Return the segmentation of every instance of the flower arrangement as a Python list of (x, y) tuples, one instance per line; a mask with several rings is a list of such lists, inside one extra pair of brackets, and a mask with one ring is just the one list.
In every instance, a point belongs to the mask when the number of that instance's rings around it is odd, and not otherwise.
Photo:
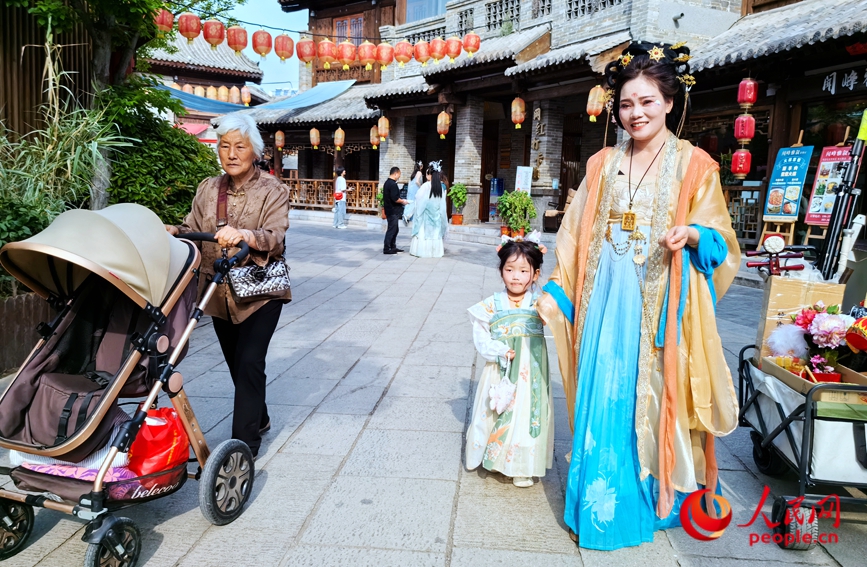
[(846, 342), (846, 333), (856, 320), (848, 315), (842, 314), (839, 305), (825, 306), (822, 302), (807, 307), (791, 317), (793, 324), (779, 327), (769, 337), (768, 344), (773, 355), (798, 359), (789, 370), (798, 370), (803, 367), (809, 375), (824, 374), (836, 374), (839, 360), (852, 353)]

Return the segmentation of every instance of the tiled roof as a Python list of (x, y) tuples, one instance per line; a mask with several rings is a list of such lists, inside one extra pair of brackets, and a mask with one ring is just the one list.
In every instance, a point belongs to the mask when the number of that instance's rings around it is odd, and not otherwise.
[(186, 39), (177, 33), (173, 45), (177, 50), (174, 54), (162, 49), (157, 49), (153, 51), (148, 59), (154, 62), (176, 67), (200, 71), (214, 70), (220, 73), (242, 76), (260, 82), (263, 76), (263, 72), (256, 63), (242, 53), (238, 56), (224, 41), (214, 51), (200, 34), (190, 45)]
[(631, 35), (628, 29), (601, 37), (553, 49), (547, 53), (542, 54), (527, 62), (506, 69), (505, 76), (512, 76), (543, 69), (595, 55), (624, 43), (631, 41)]
[(691, 65), (693, 72), (705, 69), (748, 60), (842, 37), (867, 32), (867, 0), (803, 0), (798, 3), (747, 16), (739, 20), (727, 31), (711, 39), (693, 51)]
[(456, 69), (492, 62), (506, 60), (514, 60), (519, 53), (550, 31), (549, 27), (544, 25), (502, 36), (482, 40), (479, 50), (471, 59), (465, 51), (453, 63), (443, 60), (438, 64), (434, 64), (433, 60), (429, 61), (427, 67), (421, 69), (422, 75), (426, 77)]
[(414, 75), (375, 85), (365, 94), (365, 98), (369, 100), (394, 96), (414, 94), (427, 92), (431, 88), (422, 75)]
[(335, 97), (315, 105), (303, 108), (289, 110), (277, 108), (272, 109), (266, 105), (239, 111), (245, 114), (250, 114), (258, 124), (269, 124), (273, 125), (294, 124), (374, 119), (380, 116), (379, 110), (369, 109), (365, 102), (365, 98), (372, 89), (381, 85), (357, 85), (351, 87), (341, 94)]

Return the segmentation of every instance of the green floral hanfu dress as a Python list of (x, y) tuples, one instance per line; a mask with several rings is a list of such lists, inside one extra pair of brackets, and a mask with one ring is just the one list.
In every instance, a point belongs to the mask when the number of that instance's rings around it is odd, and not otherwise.
[[(520, 306), (511, 305), (506, 291), (495, 294), (468, 309), (473, 325), (474, 345), (487, 362), (476, 389), (472, 418), (467, 432), (466, 463), (468, 469), (473, 470), (480, 465), (487, 470), (500, 472), (509, 477), (543, 477), (553, 461), (553, 434), (552, 395), (549, 381), (547, 352), (542, 322), (535, 308), (537, 293), (535, 289), (526, 294)], [(505, 356), (510, 349), (516, 352), (514, 360), (508, 361)]]

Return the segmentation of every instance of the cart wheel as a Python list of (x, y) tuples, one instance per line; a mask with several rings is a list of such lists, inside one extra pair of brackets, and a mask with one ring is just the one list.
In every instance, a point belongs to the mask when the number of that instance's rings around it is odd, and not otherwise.
[(129, 518), (121, 517), (113, 527), (98, 544), (89, 544), (85, 557), (84, 567), (135, 567), (141, 551), (141, 537), (140, 532), (135, 523)]
[(204, 517), (213, 525), (224, 525), (232, 522), (240, 515), (252, 491), (255, 473), (255, 469), (252, 452), (244, 442), (232, 438), (220, 444), (207, 460), (200, 480), (199, 495), (200, 508)]
[(781, 476), (789, 470), (789, 466), (779, 455), (776, 450), (770, 447), (765, 448), (761, 447), (762, 437), (757, 431), (750, 431), (750, 437), (753, 443), (753, 455), (754, 461), (759, 471), (768, 476)]
[(7, 559), (21, 551), (32, 531), (34, 522), (34, 514), (32, 506), (5, 499), (0, 499), (0, 561)]
[(802, 507), (797, 510), (790, 506), (784, 497), (780, 496), (775, 499), (772, 511), (773, 522), (780, 524), (774, 530), (775, 534), (780, 534), (782, 541), (777, 542), (780, 548), (794, 550), (809, 550), (814, 548), (818, 542), (818, 514), (813, 513), (813, 510), (807, 507)]

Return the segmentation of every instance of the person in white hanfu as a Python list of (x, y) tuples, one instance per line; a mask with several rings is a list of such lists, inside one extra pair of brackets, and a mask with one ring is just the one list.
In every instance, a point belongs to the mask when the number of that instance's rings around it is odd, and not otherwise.
[(448, 188), (441, 178), (442, 166), (440, 160), (429, 163), (426, 173), (427, 180), (418, 191), (414, 205), (412, 236), (410, 248), (410, 254), (417, 257), (442, 257), (444, 253), (443, 240), (447, 232), (448, 222), (446, 207), (446, 196)]
[(413, 219), (414, 209), (414, 203), (416, 199), (416, 196), (423, 182), (423, 175), (424, 165), (422, 161), (417, 161), (410, 177), (410, 182), (408, 183), (406, 199), (408, 202), (404, 209), (403, 219), (405, 226)]
[(487, 361), (475, 393), (473, 413), (467, 433), (466, 466), (470, 471), (480, 466), (490, 471), (497, 471), (512, 479), (516, 487), (531, 487), (534, 483), (533, 477), (543, 477), (553, 462), (553, 403), (549, 380), (548, 359), (542, 321), (536, 310), (536, 301), (541, 292), (535, 285), (540, 273), (544, 248), (538, 244), (538, 233), (534, 232), (524, 240), (517, 241), (504, 237), (504, 244), (498, 248), (501, 275), (506, 288), (468, 309), (473, 325), (474, 343), (478, 351)]

